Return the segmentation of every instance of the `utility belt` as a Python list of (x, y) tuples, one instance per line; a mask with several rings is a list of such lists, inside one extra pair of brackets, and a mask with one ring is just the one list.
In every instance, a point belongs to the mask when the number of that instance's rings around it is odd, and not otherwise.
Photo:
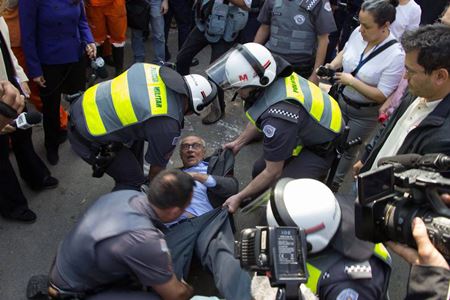
[(48, 294), (50, 298), (50, 299), (61, 300), (81, 300), (86, 298), (87, 294), (83, 292), (71, 292), (60, 289), (52, 283), (50, 281), (48, 289)]
[(330, 154), (331, 152), (333, 154), (339, 139), (335, 139), (332, 141), (321, 144), (316, 145), (306, 146), (304, 148), (323, 158), (327, 158)]
[(75, 126), (70, 121), (71, 132), (82, 144), (90, 149), (91, 155), (89, 158), (89, 161), (92, 165), (92, 169), (93, 171), (92, 176), (96, 178), (102, 177), (108, 167), (113, 161), (116, 155), (123, 147), (123, 143), (117, 142), (111, 142), (106, 144), (102, 144), (94, 142), (88, 140), (78, 132)]
[(370, 107), (376, 107), (381, 105), (375, 102), (366, 103), (358, 102), (352, 100), (344, 95), (342, 91), (341, 92), (340, 90), (339, 95), (344, 102), (350, 106), (356, 109), (358, 109)]

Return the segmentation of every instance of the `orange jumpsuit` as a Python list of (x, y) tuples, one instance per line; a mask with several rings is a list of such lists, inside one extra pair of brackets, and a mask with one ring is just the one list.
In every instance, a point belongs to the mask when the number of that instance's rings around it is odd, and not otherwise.
[(88, 0), (85, 5), (87, 18), (96, 43), (101, 44), (109, 37), (112, 44), (119, 44), (124, 43), (126, 39), (127, 21), (125, 0)]

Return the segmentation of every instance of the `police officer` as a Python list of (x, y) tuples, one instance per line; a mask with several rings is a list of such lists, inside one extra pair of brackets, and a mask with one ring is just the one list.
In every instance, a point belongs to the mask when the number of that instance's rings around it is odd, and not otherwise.
[[(246, 10), (251, 6), (251, 0), (198, 0), (194, 6), (195, 14), (195, 25), (178, 53), (176, 62), (177, 70), (180, 74), (185, 75), (189, 73), (191, 63), (196, 54), (208, 45), (211, 45), (211, 62), (217, 59), (224, 53), (231, 48), (234, 40), (238, 37), (239, 31), (243, 29), (247, 23), (248, 13)], [(201, 121), (205, 124), (211, 124), (218, 121), (224, 115), (225, 104), (223, 91), (219, 89), (218, 98), (211, 107), (211, 112)]]
[(266, 210), (266, 215), (269, 226), (297, 226), (305, 229), (308, 253), (307, 258), (307, 266), (309, 277), (306, 286), (320, 299), (357, 300), (355, 299), (375, 300), (386, 299), (391, 268), (391, 257), (383, 244), (374, 244), (357, 239), (354, 232), (355, 223), (353, 199), (337, 196), (335, 197), (329, 188), (321, 182), (311, 179), (297, 179), (283, 178), (278, 181), (274, 188), (266, 192), (270, 194), (270, 202)]
[(258, 18), (261, 24), (254, 41), (261, 44), (265, 44), (268, 49), (273, 53), (281, 56), (294, 66), (294, 70), (303, 77), (318, 84), (318, 78), (314, 71), (324, 63), (328, 44), (328, 34), (336, 30), (336, 26), (330, 4), (328, 0), (266, 0)]
[(336, 101), (320, 90), (318, 86), (296, 74), (291, 72), (289, 64), (281, 58), (274, 56), (262, 45), (255, 43), (248, 43), (243, 46), (239, 45), (225, 57), (209, 67), (206, 72), (213, 81), (223, 88), (237, 88), (240, 96), (245, 102), (246, 115), (250, 121), (241, 135), (234, 141), (225, 145), (236, 153), (245, 145), (258, 136), (260, 131), (264, 132), (263, 149), (263, 157), (256, 161), (253, 168), (253, 179), (242, 191), (226, 200), (225, 205), (228, 205), (230, 212), (234, 212), (244, 199), (255, 196), (273, 184), (278, 177), (307, 178), (324, 179), (335, 157), (334, 145), (344, 126), (340, 109)]
[[(178, 170), (162, 171), (152, 182), (148, 196), (140, 192), (129, 190), (119, 191), (104, 195), (95, 201), (61, 243), (50, 271), (48, 292), (52, 299), (120, 300), (125, 299), (189, 299), (193, 292), (192, 288), (183, 281), (179, 281), (173, 273), (170, 254), (163, 235), (159, 229), (163, 222), (173, 221), (181, 215), (189, 204), (192, 197), (194, 182), (191, 176)], [(151, 287), (154, 292), (143, 292), (143, 287)]]
[(93, 176), (101, 177), (104, 172), (114, 178), (115, 184), (114, 190), (125, 189), (140, 190), (142, 184), (147, 181), (143, 173), (142, 158), (143, 142), (148, 141), (148, 148), (145, 157), (146, 161), (151, 165), (148, 178), (149, 181), (161, 170), (165, 167), (178, 141), (183, 123), (184, 115), (193, 113), (197, 114), (215, 98), (217, 90), (215, 85), (200, 75), (192, 75), (182, 76), (169, 68), (150, 64), (141, 63), (133, 65), (130, 69), (114, 79), (95, 85), (89, 89), (71, 105), (71, 111), (69, 139), (74, 150), (80, 157), (93, 166)]

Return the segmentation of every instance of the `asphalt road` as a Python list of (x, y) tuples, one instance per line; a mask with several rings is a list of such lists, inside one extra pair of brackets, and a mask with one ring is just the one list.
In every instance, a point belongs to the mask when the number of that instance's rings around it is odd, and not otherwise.
[[(26, 299), (25, 292), (27, 281), (32, 275), (48, 273), (59, 242), (77, 220), (80, 215), (88, 206), (91, 202), (101, 195), (109, 192), (112, 187), (112, 180), (106, 176), (99, 179), (91, 177), (91, 168), (71, 151), (68, 141), (60, 146), (60, 163), (56, 166), (49, 166), (53, 176), (57, 177), (61, 183), (56, 189), (35, 193), (22, 184), (23, 190), (29, 201), (30, 208), (37, 213), (38, 219), (34, 224), (23, 224), (6, 221), (0, 218), (0, 234), (2, 241), (0, 245), (0, 300), (19, 300)], [(236, 137), (243, 129), (246, 123), (240, 100), (232, 103), (227, 102), (226, 117), (214, 125), (206, 126), (202, 125), (198, 116), (187, 117), (183, 135), (196, 134), (205, 138), (210, 152)], [(237, 157), (235, 173), (242, 187), (250, 180), (253, 161), (262, 153), (260, 145), (255, 144), (244, 148)], [(408, 270), (408, 266), (395, 257), (390, 289), (391, 299), (402, 299), (404, 295)], [(45, 152), (43, 142), (43, 127), (36, 127), (33, 136), (37, 153), (45, 160)], [(209, 60), (209, 49), (199, 54), (200, 65), (192, 68), (192, 72), (201, 74)], [(211, 289), (208, 284), (196, 283), (196, 289), (198, 294), (209, 294)], [(176, 32), (172, 31), (169, 38), (169, 44), (174, 58), (176, 51)], [(181, 165), (176, 151), (174, 156), (167, 167), (176, 167)], [(237, 222), (240, 227), (251, 225), (254, 221), (238, 217)], [(128, 41), (126, 49), (127, 65), (131, 64), (131, 49)], [(150, 42), (146, 42), (150, 53)], [(12, 155), (11, 160), (16, 163)], [(148, 58), (153, 57), (149, 53)]]

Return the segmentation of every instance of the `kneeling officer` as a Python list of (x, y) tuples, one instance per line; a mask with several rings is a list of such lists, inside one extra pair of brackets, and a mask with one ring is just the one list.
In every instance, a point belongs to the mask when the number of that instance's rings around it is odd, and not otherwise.
[(128, 70), (112, 80), (100, 83), (90, 88), (71, 105), (70, 118), (69, 139), (74, 150), (80, 157), (93, 166), (93, 177), (101, 177), (105, 172), (115, 180), (114, 190), (128, 189), (139, 190), (147, 180), (143, 173), (143, 142), (148, 141), (148, 148), (145, 157), (146, 161), (151, 165), (148, 178), (149, 181), (165, 167), (178, 141), (183, 124), (184, 116), (193, 113), (197, 114), (215, 99), (217, 91), (216, 86), (200, 75), (194, 74), (183, 76), (169, 68), (150, 64), (140, 63), (134, 65)]
[[(292, 226), (305, 229), (308, 252), (307, 257), (307, 266), (309, 277), (306, 286), (321, 299), (344, 299), (352, 300), (361, 299), (374, 300), (387, 299), (388, 286), (391, 268), (391, 258), (385, 247), (381, 244), (375, 244), (357, 239), (355, 235), (355, 227), (354, 206), (354, 200), (340, 195), (335, 196), (325, 184), (313, 179), (296, 179), (284, 178), (279, 180), (275, 187), (265, 193), (270, 193), (270, 202), (267, 206), (266, 215), (269, 226)], [(269, 196), (265, 194), (261, 198)]]

